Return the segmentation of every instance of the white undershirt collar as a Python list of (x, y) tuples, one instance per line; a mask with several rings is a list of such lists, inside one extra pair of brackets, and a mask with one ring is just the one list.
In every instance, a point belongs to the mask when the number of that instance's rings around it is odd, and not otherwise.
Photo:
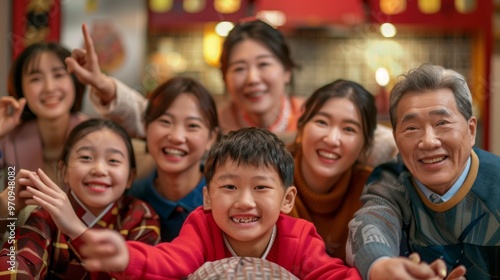
[[(274, 225), (273, 228), (270, 240), (263, 254), (260, 258), (262, 259), (266, 259), (270, 251), (275, 240), (276, 234), (276, 225)], [(225, 234), (223, 234), (223, 239), (226, 246), (233, 257), (238, 257), (238, 256), (232, 248), (227, 239)]]

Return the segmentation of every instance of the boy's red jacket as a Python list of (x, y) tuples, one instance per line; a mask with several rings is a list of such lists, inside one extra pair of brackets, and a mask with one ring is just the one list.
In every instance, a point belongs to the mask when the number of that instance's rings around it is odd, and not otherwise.
[[(170, 243), (162, 243), (154, 247), (138, 242), (128, 241), (127, 244), (130, 256), (130, 262), (126, 270), (122, 273), (112, 275), (120, 279), (179, 279), (187, 276), (195, 271), (206, 262), (218, 260), (232, 256), (224, 244), (222, 231), (216, 224), (210, 211), (205, 211), (200, 207), (191, 213), (185, 222), (178, 237)], [(317, 233), (313, 224), (305, 220), (293, 218), (282, 213), (277, 222), (277, 235), (274, 243), (266, 259), (279, 265), (291, 272), (300, 279), (362, 279), (356, 268), (347, 267), (340, 259), (330, 257), (326, 252), (324, 242)]]

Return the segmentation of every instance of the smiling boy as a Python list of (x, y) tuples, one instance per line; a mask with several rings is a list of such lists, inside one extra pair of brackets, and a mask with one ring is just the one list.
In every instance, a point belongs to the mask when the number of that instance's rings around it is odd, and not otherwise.
[(286, 215), (293, 207), (296, 191), (292, 185), (293, 177), (293, 159), (280, 140), (272, 133), (264, 129), (254, 128), (244, 128), (229, 133), (211, 149), (204, 169), (207, 185), (204, 190), (204, 206), (197, 209), (188, 217), (178, 237), (170, 243), (163, 243), (155, 247), (135, 242), (126, 242), (118, 235), (112, 231), (100, 231), (88, 230), (82, 236), (88, 245), (82, 248), (82, 253), (85, 257), (84, 263), (89, 270), (114, 271), (113, 277), (122, 278), (139, 278), (148, 279), (183, 278), (194, 272), (206, 262), (237, 256), (262, 258), (280, 265), (301, 279), (361, 279), (356, 269), (345, 266), (340, 259), (333, 258), (327, 255), (323, 241), (311, 223), (304, 220), (292, 218)]

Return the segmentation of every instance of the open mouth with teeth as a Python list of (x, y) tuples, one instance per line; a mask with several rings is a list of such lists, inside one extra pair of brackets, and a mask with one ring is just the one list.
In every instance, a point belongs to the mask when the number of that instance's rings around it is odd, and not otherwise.
[(61, 97), (55, 96), (52, 96), (44, 98), (41, 101), (42, 104), (47, 105), (51, 105), (59, 103), (62, 99)]
[(323, 150), (319, 150), (318, 153), (318, 155), (324, 158), (331, 160), (337, 160), (341, 157), (338, 154), (329, 152)]
[(171, 156), (185, 156), (187, 153), (184, 151), (177, 149), (169, 148), (165, 148), (162, 150), (164, 154)]
[(440, 157), (433, 158), (427, 159), (421, 159), (420, 161), (425, 164), (431, 164), (438, 163), (443, 161), (448, 157), (444, 156), (442, 156)]
[(100, 184), (88, 183), (83, 184), (88, 188), (92, 190), (92, 191), (99, 192), (103, 192), (107, 189), (111, 187), (110, 185)]
[(258, 221), (261, 218), (257, 217), (231, 217), (231, 220), (236, 223), (250, 223)]

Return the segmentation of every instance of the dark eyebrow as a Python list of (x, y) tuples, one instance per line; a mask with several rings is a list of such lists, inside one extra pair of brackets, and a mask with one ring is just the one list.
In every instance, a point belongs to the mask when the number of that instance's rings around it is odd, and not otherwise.
[[(235, 179), (240, 177), (234, 174), (230, 174), (226, 173), (227, 174), (223, 174), (217, 177), (217, 179), (221, 180), (226, 179)], [(257, 176), (253, 176), (251, 179), (265, 180), (270, 181), (275, 181), (273, 177), (261, 175), (255, 175)]]
[[(62, 65), (54, 67), (51, 68), (52, 73), (53, 72), (57, 71), (61, 71), (62, 70), (66, 72), (66, 67)], [(41, 73), (41, 72), (38, 68), (32, 67), (29, 72), (25, 73), (29, 75)]]
[[(89, 152), (95, 151), (95, 148), (92, 146), (80, 146), (76, 151), (76, 152), (85, 151), (91, 151)], [(105, 152), (115, 154), (119, 154), (124, 157), (126, 157), (125, 156), (121, 150), (113, 148), (109, 148), (105, 150), (107, 151)]]
[[(265, 54), (257, 56), (257, 59), (268, 58), (274, 58), (275, 56), (271, 54)], [(237, 61), (233, 61), (229, 63), (229, 67), (230, 66), (237, 64), (244, 63), (246, 62), (242, 60), (235, 60)]]
[[(201, 117), (195, 117), (191, 116), (186, 119), (191, 120), (196, 120), (201, 122), (204, 123), (204, 119)], [(165, 112), (161, 115), (167, 116), (174, 119), (176, 118), (171, 114), (167, 112)]]
[[(435, 109), (437, 110), (433, 110), (428, 113), (431, 116), (451, 116), (451, 114), (448, 110), (444, 109)], [(403, 123), (411, 120), (416, 118), (418, 114), (412, 113), (405, 115), (404, 116), (400, 123)]]
[(95, 150), (94, 147), (90, 146), (83, 146), (79, 147), (76, 151), (76, 152), (85, 151), (93, 151)]
[[(361, 124), (357, 121), (353, 119), (347, 118), (349, 119), (342, 119), (342, 122), (352, 124), (358, 127), (359, 128), (361, 128)], [(331, 117), (333, 116), (328, 113), (319, 111), (316, 115), (320, 115), (329, 118), (333, 118)]]
[(110, 148), (106, 149), (106, 151), (107, 153), (118, 154), (125, 158), (126, 157), (121, 150), (113, 148)]

